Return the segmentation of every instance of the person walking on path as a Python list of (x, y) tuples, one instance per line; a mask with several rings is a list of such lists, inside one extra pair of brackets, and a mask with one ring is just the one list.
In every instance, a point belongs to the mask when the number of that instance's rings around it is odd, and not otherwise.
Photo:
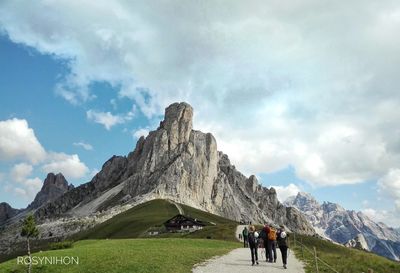
[(259, 264), (258, 261), (258, 234), (255, 230), (255, 228), (253, 225), (249, 227), (248, 240), (249, 245), (251, 253), (252, 266), (256, 265), (255, 264), (256, 262), (257, 266)]
[(244, 227), (243, 231), (242, 231), (244, 246), (244, 248), (248, 247), (248, 231), (247, 227)]
[(289, 245), (288, 240), (289, 235), (287, 233), (283, 225), (281, 225), (276, 235), (277, 235), (277, 241), (279, 248), (281, 252), (283, 264), (283, 266), (286, 270), (287, 268), (287, 257)]
[(276, 247), (277, 241), (277, 231), (274, 227), (270, 226), (269, 228), (268, 239), (268, 254), (269, 260), (267, 260), (271, 263), (275, 263), (277, 258)]
[(269, 246), (269, 241), (268, 237), (270, 230), (270, 228), (268, 224), (265, 224), (264, 227), (260, 233), (260, 236), (263, 240), (264, 245), (266, 262), (269, 262), (269, 250), (268, 252)]

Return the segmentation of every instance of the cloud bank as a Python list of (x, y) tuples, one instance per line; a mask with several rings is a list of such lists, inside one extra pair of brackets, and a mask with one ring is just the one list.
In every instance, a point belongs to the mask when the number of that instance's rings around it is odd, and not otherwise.
[[(220, 149), (229, 154), (235, 165), (248, 174), (277, 171), (290, 165), (295, 168), (297, 176), (315, 186), (332, 186), (340, 184), (351, 184), (384, 177), (394, 168), (400, 165), (400, 131), (398, 127), (400, 113), (397, 109), (400, 102), (399, 90), (400, 38), (400, 6), (397, 1), (372, 2), (358, 1), (329, 3), (313, 0), (285, 4), (278, 1), (254, 1), (246, 2), (216, 1), (211, 2), (151, 1), (139, 2), (111, 1), (60, 1), (3, 1), (0, 5), (0, 26), (12, 41), (32, 47), (44, 54), (49, 54), (66, 62), (70, 71), (55, 88), (56, 92), (72, 103), (78, 104), (95, 98), (95, 90), (89, 89), (92, 82), (108, 82), (117, 90), (117, 98), (125, 97), (133, 100), (148, 118), (162, 114), (164, 107), (174, 101), (187, 101), (195, 107), (195, 128), (215, 133)], [(87, 118), (104, 125), (107, 130), (121, 121), (111, 113), (89, 112)], [(29, 156), (18, 150), (2, 154), (25, 157)]]

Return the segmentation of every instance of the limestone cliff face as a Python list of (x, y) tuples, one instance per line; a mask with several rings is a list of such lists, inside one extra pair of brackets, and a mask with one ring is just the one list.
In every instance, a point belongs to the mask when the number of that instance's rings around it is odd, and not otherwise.
[(286, 225), (289, 229), (304, 233), (311, 234), (314, 230), (301, 213), (297, 210), (283, 206), (278, 200), (274, 188), (268, 189), (259, 185), (255, 176), (246, 177), (238, 171), (230, 162), (228, 156), (217, 150), (217, 144), (215, 138), (209, 133), (203, 133), (192, 129), (193, 109), (188, 103), (174, 103), (165, 109), (165, 118), (157, 129), (149, 133), (146, 138), (141, 137), (138, 141), (134, 150), (126, 157), (113, 157), (103, 165), (102, 170), (89, 182), (71, 190), (50, 204), (35, 212), (40, 217), (49, 217), (74, 211), (87, 212), (94, 208), (98, 210), (105, 208), (110, 204), (141, 201), (144, 196), (148, 199), (161, 198), (169, 199), (214, 213), (231, 219), (252, 221), (256, 223), (272, 222)]
[(236, 220), (247, 220), (260, 223), (267, 222), (273, 222), (277, 224), (284, 224), (291, 229), (306, 233), (313, 233), (313, 229), (302, 214), (297, 210), (283, 206), (278, 200), (274, 188), (268, 189), (259, 185), (255, 176), (246, 177), (238, 171), (229, 161), (228, 156), (217, 150), (217, 144), (215, 139), (212, 135), (193, 130), (192, 125), (193, 110), (191, 106), (185, 103), (176, 103), (169, 106), (165, 112), (165, 120), (161, 122), (159, 128), (148, 135), (146, 139), (142, 137), (138, 142), (136, 148), (128, 157), (128, 162), (126, 179), (127, 183), (123, 191), (132, 197), (150, 193), (156, 198), (167, 198)]

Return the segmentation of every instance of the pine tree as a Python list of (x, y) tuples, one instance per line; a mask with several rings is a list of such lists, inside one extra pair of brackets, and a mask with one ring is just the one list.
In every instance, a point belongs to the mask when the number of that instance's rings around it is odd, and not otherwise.
[(30, 247), (30, 239), (38, 237), (39, 233), (39, 231), (36, 225), (35, 220), (32, 214), (30, 214), (24, 219), (21, 234), (22, 237), (26, 237), (27, 241), (27, 247), (29, 259), (28, 272), (29, 273), (31, 273), (31, 269), (32, 263)]

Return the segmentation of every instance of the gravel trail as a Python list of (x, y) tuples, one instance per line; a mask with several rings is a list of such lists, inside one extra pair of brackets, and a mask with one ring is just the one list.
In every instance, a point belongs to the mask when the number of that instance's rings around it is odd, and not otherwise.
[[(288, 268), (284, 270), (282, 263), (280, 250), (277, 249), (278, 258), (276, 263), (266, 263), (265, 258), (265, 254), (261, 255), (262, 249), (258, 249), (259, 265), (252, 266), (251, 261), (250, 250), (247, 248), (238, 248), (223, 256), (211, 259), (202, 264), (196, 266), (192, 271), (194, 273), (247, 273), (245, 272), (254, 273), (262, 272), (275, 273), (281, 272), (292, 273), (304, 273), (303, 264), (295, 257), (293, 252), (290, 251), (288, 259)], [(236, 237), (244, 229), (244, 225), (237, 226)]]

